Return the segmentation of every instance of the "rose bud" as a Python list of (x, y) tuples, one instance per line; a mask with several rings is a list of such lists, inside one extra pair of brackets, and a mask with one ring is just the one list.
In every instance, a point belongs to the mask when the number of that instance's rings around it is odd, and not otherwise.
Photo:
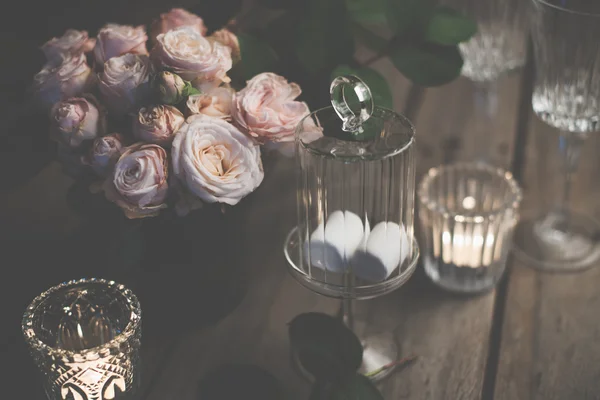
[(145, 107), (141, 108), (133, 123), (133, 134), (136, 139), (146, 142), (158, 144), (162, 146), (170, 145), (179, 129), (185, 121), (183, 114), (176, 108), (168, 105), (156, 105), (158, 106)]
[(231, 124), (218, 118), (201, 115), (190, 116), (176, 135), (171, 149), (173, 172), (179, 182), (190, 192), (205, 202), (210, 203), (218, 202), (233, 205), (237, 204), (241, 199), (256, 189), (262, 181), (264, 176), (260, 154), (260, 147)]
[(282, 77), (272, 73), (262, 73), (249, 80), (246, 87), (233, 96), (232, 115), (234, 123), (244, 132), (262, 144), (286, 142), (293, 142), (295, 129), (299, 122), (309, 113), (308, 104), (293, 100), (301, 94), (301, 88), (296, 83), (289, 83)]
[(59, 38), (55, 37), (50, 40), (41, 46), (41, 50), (49, 61), (59, 59), (68, 54), (86, 53), (92, 50), (95, 46), (96, 40), (88, 37), (88, 32), (69, 29)]
[(231, 50), (215, 40), (205, 38), (193, 28), (185, 26), (157, 35), (157, 43), (150, 54), (155, 65), (160, 69), (166, 69), (180, 75), (182, 79), (190, 81), (196, 86), (209, 83), (214, 87), (218, 86), (223, 82), (230, 82), (230, 78), (226, 74), (232, 67)]
[(64, 99), (77, 96), (90, 89), (95, 80), (91, 70), (86, 61), (86, 56), (82, 53), (75, 54), (67, 53), (59, 58), (54, 59), (46, 64), (40, 72), (36, 74), (34, 78), (33, 89), (36, 93), (36, 96), (41, 105), (48, 110), (56, 103)]
[(121, 207), (126, 217), (132, 219), (159, 215), (160, 210), (167, 207), (165, 203), (168, 192), (168, 164), (167, 153), (162, 147), (152, 144), (137, 143), (125, 149), (125, 150), (116, 163), (111, 174), (104, 183), (103, 187), (105, 192), (106, 198)]
[(99, 66), (103, 66), (105, 62), (111, 58), (123, 55), (129, 53), (141, 55), (147, 55), (148, 53), (146, 46), (147, 36), (144, 26), (133, 27), (133, 26), (113, 24), (107, 24), (98, 32), (96, 44), (94, 48), (94, 54), (96, 62)]
[(135, 109), (143, 100), (148, 98), (150, 94), (149, 82), (152, 66), (147, 56), (143, 56), (132, 54), (125, 54), (125, 55), (111, 58), (105, 63), (104, 70), (99, 79), (99, 88), (105, 102), (116, 115), (123, 115)]
[(77, 98), (72, 98), (56, 103), (51, 110), (51, 134), (53, 139), (67, 147), (76, 148), (80, 146), (85, 140), (94, 140), (96, 137), (104, 134), (106, 124), (105, 115), (95, 98), (91, 95), (84, 95), (84, 97)]
[(162, 13), (159, 19), (152, 23), (151, 32), (151, 37), (154, 43), (158, 35), (183, 26), (189, 26), (203, 36), (207, 33), (207, 29), (203, 22), (202, 18), (183, 9), (179, 8), (173, 8), (167, 13)]
[(87, 154), (82, 158), (82, 162), (87, 165), (91, 166), (95, 173), (104, 177), (110, 172), (125, 148), (123, 136), (117, 133), (113, 133), (105, 136), (96, 138), (93, 143)]
[(224, 87), (216, 87), (204, 93), (189, 96), (186, 103), (187, 108), (191, 114), (201, 114), (221, 118), (227, 120), (231, 120), (231, 110), (233, 94), (235, 93), (233, 89)]
[(171, 105), (180, 103), (184, 98), (184, 92), (186, 85), (182, 78), (177, 75), (167, 71), (163, 71), (156, 75), (153, 82), (154, 89), (158, 96), (160, 102), (162, 103)]
[(240, 44), (237, 36), (233, 33), (227, 29), (222, 29), (215, 32), (209, 37), (228, 47), (231, 51), (232, 59), (234, 64), (240, 61), (241, 59)]

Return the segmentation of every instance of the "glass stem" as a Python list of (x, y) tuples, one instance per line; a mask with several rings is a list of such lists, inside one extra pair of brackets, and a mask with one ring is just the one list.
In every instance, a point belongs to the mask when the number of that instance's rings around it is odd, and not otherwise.
[[(341, 304), (340, 315), (344, 324), (352, 331), (354, 332), (354, 299), (348, 297), (344, 297)], [(349, 271), (344, 274), (344, 284), (346, 288), (346, 293), (351, 296), (353, 291), (354, 283), (354, 277), (353, 272)]]
[(475, 82), (474, 99), (475, 116), (477, 123), (476, 129), (475, 150), (475, 161), (491, 164), (492, 154), (492, 143), (491, 136), (493, 132), (491, 128), (493, 126), (495, 117), (497, 113), (498, 102), (497, 80), (485, 81)]
[(578, 169), (581, 152), (584, 143), (587, 137), (587, 134), (575, 133), (565, 131), (561, 131), (559, 139), (559, 148), (563, 161), (563, 165), (564, 183), (562, 195), (559, 199), (558, 209), (563, 215), (568, 216), (569, 212), (569, 205), (572, 188), (572, 180), (573, 176)]
[(343, 322), (350, 330), (354, 331), (354, 311), (353, 304), (354, 300), (347, 298), (342, 299), (341, 312)]

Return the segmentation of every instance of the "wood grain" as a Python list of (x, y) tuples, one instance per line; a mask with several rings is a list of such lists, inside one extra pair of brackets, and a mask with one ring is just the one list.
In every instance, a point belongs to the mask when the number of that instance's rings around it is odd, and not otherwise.
[[(597, 265), (586, 271), (573, 274), (554, 274), (539, 272), (529, 268), (524, 263), (515, 261), (510, 277), (504, 319), (495, 394), (497, 400), (579, 399), (600, 399), (600, 366), (597, 361), (600, 350), (600, 327), (597, 310), (600, 306), (600, 294), (598, 287), (600, 280), (600, 270)], [(527, 212), (535, 212), (552, 205), (558, 197), (561, 188), (560, 167), (558, 155), (558, 133), (532, 116), (530, 125), (531, 135), (528, 145), (524, 181), (525, 195), (523, 209)], [(592, 136), (588, 141), (582, 154), (581, 165), (574, 181), (573, 208), (596, 218), (600, 217), (599, 190), (597, 182), (598, 164), (597, 153), (600, 147), (600, 137)]]
[[(470, 297), (449, 294), (434, 286), (420, 269), (407, 285), (392, 294), (364, 304), (364, 314), (370, 317), (365, 333), (393, 331), (403, 357), (414, 353), (420, 357), (414, 365), (383, 382), (381, 386), (386, 399), (481, 399), (494, 307), (495, 291), (482, 296)], [(516, 109), (523, 80), (520, 74), (504, 77), (498, 86), (498, 111), (493, 123), (484, 133), (478, 129), (481, 123), (473, 102), (473, 84), (462, 78), (444, 87), (427, 90), (415, 123), (417, 131), (417, 148), (419, 152), (417, 180), (431, 167), (458, 160), (471, 160), (477, 155), (471, 143), (487, 140), (491, 142), (490, 159), (497, 165), (507, 168), (510, 164), (515, 135), (516, 121)]]

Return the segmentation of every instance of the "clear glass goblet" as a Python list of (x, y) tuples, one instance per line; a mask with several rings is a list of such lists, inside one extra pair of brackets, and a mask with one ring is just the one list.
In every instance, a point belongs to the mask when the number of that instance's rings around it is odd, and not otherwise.
[(139, 385), (139, 356), (141, 333), (141, 309), (136, 296), (122, 285), (99, 279), (83, 279), (63, 283), (48, 290), (33, 300), (23, 316), (22, 329), (31, 354), (43, 378), (44, 389), (49, 400), (133, 400)]
[[(360, 81), (349, 79), (344, 83), (355, 88), (361, 105), (353, 112), (347, 104), (347, 93), (331, 91), (344, 99), (340, 102), (332, 101), (333, 106), (313, 112), (300, 123), (296, 131), (297, 197), (298, 225), (287, 236), (284, 249), (290, 272), (302, 285), (319, 294), (342, 299), (341, 315), (349, 328), (353, 328), (352, 300), (357, 299), (368, 299), (386, 294), (403, 285), (414, 272), (419, 254), (419, 248), (414, 236), (415, 146), (414, 128), (406, 118), (390, 110), (363, 104), (372, 100)], [(376, 380), (386, 377), (393, 368), (385, 368), (397, 361), (398, 351), (392, 335), (382, 334), (362, 339), (364, 350), (362, 373)]]
[(494, 120), (497, 110), (497, 83), (500, 77), (510, 71), (520, 68), (525, 64), (527, 49), (528, 4), (530, 0), (441, 0), (441, 4), (448, 6), (461, 12), (477, 22), (478, 32), (468, 41), (460, 44), (459, 48), (464, 61), (462, 75), (474, 83), (474, 101), (476, 112), (478, 132), (475, 157), (477, 161), (490, 162), (490, 140), (485, 134)]
[(537, 215), (523, 218), (515, 233), (515, 243), (516, 253), (532, 266), (551, 271), (575, 271), (587, 268), (600, 258), (599, 223), (592, 218), (569, 210), (572, 178), (578, 167), (581, 150), (589, 133), (600, 131), (600, 2), (581, 0), (533, 0), (533, 9), (531, 23), (536, 75), (532, 100), (533, 110), (539, 118), (551, 127), (560, 130), (560, 151), (564, 186), (555, 208), (541, 216)]

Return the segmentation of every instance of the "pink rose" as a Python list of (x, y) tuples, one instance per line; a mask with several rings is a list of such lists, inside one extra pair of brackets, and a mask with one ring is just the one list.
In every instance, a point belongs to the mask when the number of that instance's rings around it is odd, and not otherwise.
[(151, 55), (152, 60), (159, 69), (167, 69), (179, 75), (184, 79), (199, 84), (208, 83), (216, 87), (222, 82), (230, 82), (226, 74), (232, 67), (231, 51), (217, 41), (205, 38), (196, 30), (190, 27), (184, 26), (157, 36), (157, 43), (153, 49)]
[[(212, 203), (216, 202), (234, 205), (260, 185), (264, 177), (259, 146), (232, 125), (218, 118), (201, 115), (190, 116), (176, 136), (171, 150), (173, 171), (179, 182), (190, 192), (205, 202)], [(183, 213), (187, 210), (177, 209)]]
[(36, 92), (36, 96), (44, 108), (49, 109), (56, 103), (63, 99), (77, 96), (86, 91), (91, 87), (94, 82), (94, 77), (83, 53), (68, 53), (47, 63), (40, 72), (34, 76), (33, 90)]
[(133, 134), (137, 139), (145, 142), (158, 144), (163, 146), (170, 145), (179, 129), (185, 121), (183, 114), (176, 108), (168, 105), (156, 105), (158, 106), (145, 107), (141, 108), (137, 117), (133, 122)]
[(217, 41), (226, 46), (231, 50), (232, 58), (234, 61), (234, 63), (241, 59), (240, 54), (240, 48), (239, 41), (236, 35), (227, 29), (222, 29), (214, 32), (210, 37)]
[(72, 98), (56, 103), (51, 110), (51, 133), (55, 140), (66, 146), (73, 148), (77, 148), (86, 140), (93, 140), (104, 133), (106, 121), (104, 113), (100, 109), (96, 100), (92, 95), (88, 95), (80, 98)]
[(112, 58), (107, 61), (104, 66), (104, 70), (100, 76), (99, 83), (99, 88), (105, 102), (115, 114), (123, 115), (137, 108), (140, 103), (150, 95), (151, 90), (149, 82), (152, 66), (147, 56), (131, 54), (126, 54), (121, 56)]
[(48, 60), (56, 60), (70, 53), (86, 53), (92, 50), (95, 46), (96, 40), (88, 37), (88, 32), (69, 29), (59, 38), (54, 37), (43, 45), (42, 45), (41, 49)]
[(294, 142), (294, 134), (296, 126), (309, 112), (308, 104), (293, 100), (301, 94), (301, 88), (296, 83), (289, 83), (282, 77), (272, 73), (262, 73), (249, 80), (246, 87), (234, 95), (232, 110), (233, 121), (239, 126), (241, 130), (262, 144), (273, 142)]
[(183, 26), (188, 26), (194, 29), (203, 36), (207, 33), (207, 29), (201, 17), (180, 8), (173, 8), (167, 13), (163, 13), (160, 15), (160, 19), (153, 21), (151, 28), (151, 36), (153, 41), (155, 42), (158, 35)]
[(117, 204), (124, 212), (128, 218), (141, 218), (159, 215), (160, 210), (167, 207), (165, 203), (168, 192), (168, 166), (167, 153), (162, 147), (152, 144), (137, 143), (125, 149), (115, 165), (112, 173), (105, 182), (103, 187), (108, 200)]
[(82, 159), (83, 163), (90, 166), (99, 176), (106, 176), (112, 169), (124, 150), (125, 149), (123, 137), (117, 133), (113, 133), (105, 136), (96, 138), (88, 152)]
[(204, 93), (189, 96), (186, 102), (186, 106), (191, 114), (201, 114), (221, 118), (227, 120), (231, 120), (231, 111), (232, 99), (235, 92), (233, 89), (224, 87), (216, 87)]
[(147, 55), (148, 53), (146, 46), (147, 36), (144, 26), (133, 27), (133, 26), (113, 24), (106, 24), (98, 33), (97, 38), (97, 42), (94, 49), (94, 54), (97, 65), (102, 66), (108, 59), (129, 53), (141, 55)]

